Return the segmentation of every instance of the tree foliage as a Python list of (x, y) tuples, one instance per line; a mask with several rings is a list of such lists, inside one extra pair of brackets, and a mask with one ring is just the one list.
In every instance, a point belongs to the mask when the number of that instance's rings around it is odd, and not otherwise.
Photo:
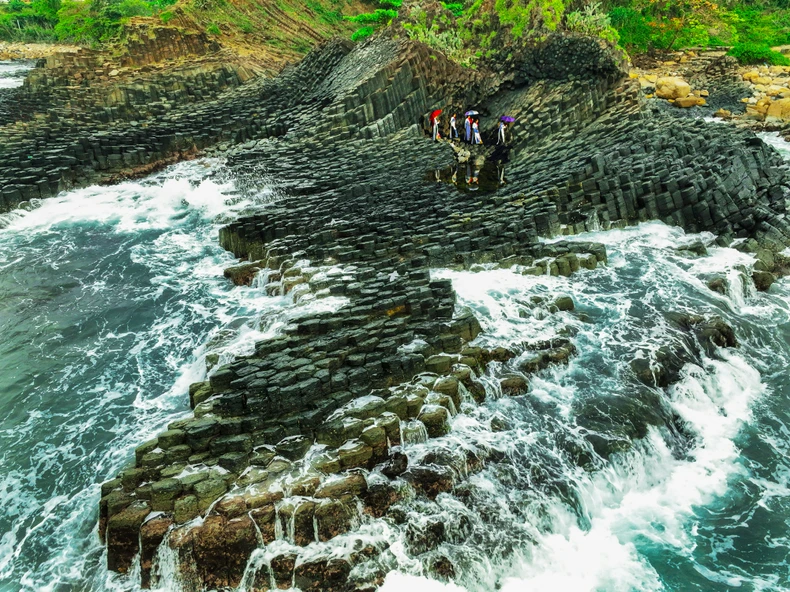
[(621, 45), (631, 52), (644, 52), (652, 49), (671, 50), (699, 46), (733, 46), (743, 44), (754, 44), (767, 47), (790, 43), (790, 0), (723, 0), (719, 3), (708, 0), (607, 0), (605, 7), (608, 12), (612, 25), (618, 31)]

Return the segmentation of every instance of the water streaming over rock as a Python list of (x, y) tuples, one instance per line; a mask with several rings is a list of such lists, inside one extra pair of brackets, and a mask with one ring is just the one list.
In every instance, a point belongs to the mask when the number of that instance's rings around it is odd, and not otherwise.
[[(446, 437), (427, 439), (422, 424), (402, 425), (404, 449), (412, 461), (439, 455), (461, 478), (459, 487), (433, 502), (405, 501), (398, 523), (362, 516), (353, 532), (297, 551), (348, 555), (362, 543), (386, 548), (375, 565), (358, 566), (386, 577), (382, 590), (462, 592), (549, 590), (790, 590), (788, 566), (788, 399), (790, 395), (790, 280), (779, 280), (768, 294), (755, 294), (747, 276), (753, 259), (733, 249), (709, 247), (707, 256), (695, 256), (675, 248), (696, 238), (658, 223), (592, 235), (608, 245), (609, 265), (568, 278), (520, 275), (506, 269), (470, 273), (435, 270), (434, 276), (453, 279), (460, 305), (472, 308), (485, 328), (480, 344), (518, 348), (527, 340), (571, 338), (578, 351), (567, 366), (554, 366), (531, 378), (527, 395), (505, 397), (495, 377), (515, 371), (528, 352), (508, 364), (493, 363), (484, 379), (490, 398), (479, 407), (465, 397)], [(270, 193), (240, 194), (232, 184), (208, 177), (220, 168), (220, 162), (201, 161), (179, 165), (143, 182), (75, 191), (2, 217), (0, 236), (0, 404), (0, 590), (134, 590), (134, 579), (107, 574), (95, 527), (99, 486), (127, 463), (134, 447), (188, 411), (186, 386), (204, 377), (206, 353), (227, 360), (284, 325), (282, 315), (299, 314), (291, 296), (267, 296), (262, 285), (233, 289), (221, 275), (232, 258), (215, 244), (218, 224), (250, 204), (271, 199)], [(578, 418), (597, 400), (627, 396), (634, 357), (651, 358), (674, 333), (667, 313), (717, 314), (734, 328), (741, 347), (714, 352), (683, 368), (679, 381), (657, 395), (679, 429), (652, 426), (605, 461), (593, 453)], [(293, 528), (276, 516), (277, 541), (253, 554), (241, 588), (246, 590), (258, 577), (275, 584), (269, 564), (276, 551), (292, 548)], [(180, 589), (176, 557), (162, 544), (154, 562), (154, 584), (159, 591)], [(531, 297), (570, 294), (576, 310), (550, 314)], [(432, 581), (440, 561), (452, 566), (451, 582)], [(713, 275), (724, 278), (725, 295), (710, 290), (706, 284)], [(490, 459), (481, 470), (470, 470), (467, 460), (477, 454)], [(325, 300), (305, 304), (330, 309), (341, 302)], [(770, 141), (784, 151), (787, 145), (772, 137)]]

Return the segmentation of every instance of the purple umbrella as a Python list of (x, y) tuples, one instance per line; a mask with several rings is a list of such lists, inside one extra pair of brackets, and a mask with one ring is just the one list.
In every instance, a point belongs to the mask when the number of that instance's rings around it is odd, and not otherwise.
[(506, 123), (511, 123), (515, 121), (516, 120), (512, 117), (508, 116), (502, 116), (500, 120)]

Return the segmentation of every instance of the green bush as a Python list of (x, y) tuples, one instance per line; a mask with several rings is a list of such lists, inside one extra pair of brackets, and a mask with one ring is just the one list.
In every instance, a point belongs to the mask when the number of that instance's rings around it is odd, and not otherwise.
[(644, 17), (641, 13), (629, 7), (615, 7), (608, 14), (611, 24), (618, 32), (621, 45), (630, 51), (634, 51), (643, 52), (647, 51), (651, 43), (651, 38), (653, 31)]
[(87, 44), (95, 41), (100, 34), (98, 25), (95, 16), (91, 14), (89, 2), (80, 0), (63, 0), (61, 7), (58, 13), (58, 23), (55, 27), (54, 31), (58, 39), (63, 40), (69, 40), (74, 42)]
[(355, 23), (366, 25), (379, 24), (385, 24), (397, 16), (397, 11), (388, 9), (377, 9), (372, 13), (365, 13), (350, 17), (346, 19)]
[(458, 17), (462, 16), (463, 12), (463, 3), (452, 3), (442, 2), (443, 7), (450, 11), (454, 16)]
[(733, 12), (736, 18), (735, 24), (738, 34), (738, 42), (743, 43), (752, 43), (771, 46), (790, 44), (790, 10), (777, 10), (761, 11), (748, 6), (736, 8)]
[(354, 43), (366, 39), (372, 35), (375, 30), (373, 26), (363, 26), (358, 29), (352, 34), (351, 39)]
[(767, 63), (773, 65), (785, 66), (790, 65), (790, 60), (782, 54), (772, 50), (767, 44), (741, 43), (734, 46), (728, 53), (736, 58), (743, 64), (754, 64)]
[(151, 5), (144, 0), (124, 0), (117, 5), (117, 10), (120, 14), (121, 18), (125, 18), (137, 16), (150, 16), (153, 11)]
[(206, 30), (209, 34), (213, 35), (217, 35), (221, 34), (221, 31), (219, 27), (216, 23), (212, 23), (207, 26)]
[(601, 6), (599, 2), (594, 2), (585, 6), (583, 10), (571, 12), (566, 15), (566, 28), (570, 31), (589, 36), (598, 37), (616, 45), (619, 40), (618, 32), (612, 26), (610, 18), (607, 14), (601, 11)]

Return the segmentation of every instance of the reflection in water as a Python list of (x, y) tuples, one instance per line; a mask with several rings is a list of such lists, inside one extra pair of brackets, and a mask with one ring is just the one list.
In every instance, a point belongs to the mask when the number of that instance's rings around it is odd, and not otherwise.
[(454, 184), (459, 191), (470, 191), (493, 192), (507, 183), (505, 176), (505, 161), (488, 160), (482, 157), (478, 157), (446, 168), (433, 170), (433, 181)]

